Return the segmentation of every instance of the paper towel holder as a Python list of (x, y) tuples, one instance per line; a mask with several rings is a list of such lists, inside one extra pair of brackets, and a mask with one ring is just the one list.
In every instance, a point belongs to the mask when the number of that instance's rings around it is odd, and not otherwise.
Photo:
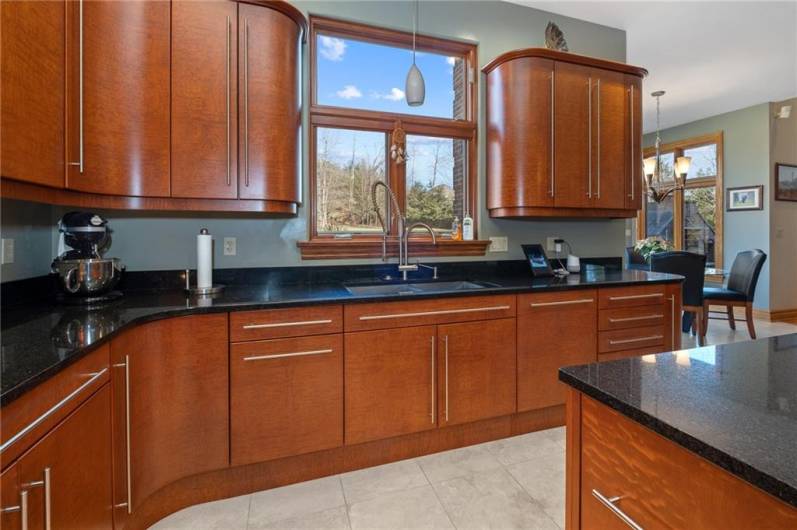
[(226, 285), (220, 284), (214, 284), (213, 286), (205, 288), (191, 287), (190, 282), (190, 269), (185, 269), (185, 285), (184, 292), (192, 296), (199, 296), (199, 297), (216, 295), (221, 293), (224, 289)]

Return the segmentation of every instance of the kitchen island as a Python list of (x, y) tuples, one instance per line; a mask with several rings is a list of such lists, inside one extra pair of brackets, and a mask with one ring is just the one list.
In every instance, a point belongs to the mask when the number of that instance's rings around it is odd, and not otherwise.
[(569, 385), (567, 420), (567, 528), (657, 528), (797, 528), (797, 334), (752, 341), (714, 346), (560, 369), (559, 379)]

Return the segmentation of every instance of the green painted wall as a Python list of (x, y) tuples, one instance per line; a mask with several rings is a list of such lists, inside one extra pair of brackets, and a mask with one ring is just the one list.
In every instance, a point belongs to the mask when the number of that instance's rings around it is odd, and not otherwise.
[[(296, 218), (288, 220), (271, 220), (251, 216), (231, 215), (118, 212), (103, 212), (109, 219), (114, 232), (114, 243), (110, 254), (121, 258), (131, 270), (160, 269), (179, 269), (195, 265), (195, 235), (201, 227), (207, 227), (220, 243), (222, 236), (238, 237), (238, 256), (224, 257), (218, 243), (215, 254), (215, 266), (220, 268), (270, 266), (317, 265), (319, 261), (301, 262), (295, 242), (307, 238), (307, 208), (302, 208)], [(486, 1), (422, 1), (420, 8), (420, 32), (433, 35), (475, 41), (479, 46), (479, 67), (503, 52), (524, 47), (541, 46), (544, 41), (544, 28), (551, 19), (563, 29), (572, 52), (620, 61), (625, 61), (625, 35), (623, 31), (504, 2)], [(542, 242), (546, 236), (560, 236), (570, 241), (576, 253), (585, 256), (621, 255), (625, 242), (625, 221), (619, 220), (578, 221), (574, 220), (528, 221), (495, 221), (488, 218), (484, 205), (485, 191), (484, 93), (482, 79), (479, 84), (479, 144), (478, 149), (479, 237), (505, 236), (509, 238), (509, 252), (489, 254), (484, 259), (516, 259), (522, 257), (519, 244), (531, 242)], [(412, 29), (411, 3), (399, 1), (296, 1), (295, 5), (305, 12), (406, 30)], [(48, 222), (53, 222), (67, 209), (53, 207)], [(40, 274), (38, 267), (32, 267), (25, 273), (30, 276)], [(306, 198), (308, 177), (305, 173), (304, 184)], [(404, 70), (409, 65), (395, 65)]]
[[(770, 218), (769, 198), (772, 191), (770, 183), (770, 137), (769, 102), (711, 117), (660, 131), (663, 143), (684, 139), (723, 130), (724, 138), (724, 174), (724, 188), (764, 184), (764, 209), (759, 211), (723, 212), (724, 248), (723, 267), (729, 269), (737, 252), (759, 247), (769, 255), (758, 284), (754, 304), (756, 308), (766, 309), (770, 308)], [(645, 147), (654, 145), (655, 133), (644, 135), (643, 142)]]

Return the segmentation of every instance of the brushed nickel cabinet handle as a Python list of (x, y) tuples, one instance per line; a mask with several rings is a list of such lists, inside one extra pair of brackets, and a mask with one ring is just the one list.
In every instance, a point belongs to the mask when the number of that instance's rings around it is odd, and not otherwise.
[(635, 181), (636, 177), (635, 162), (635, 155), (634, 124), (634, 85), (630, 84), (630, 123), (631, 143), (631, 147), (630, 151), (631, 155), (631, 159), (630, 163), (631, 167), (631, 191), (629, 195), (633, 200), (635, 193)]
[(79, 18), (78, 32), (79, 38), (79, 45), (78, 43), (79, 55), (78, 68), (79, 72), (78, 77), (78, 113), (79, 135), (78, 141), (79, 151), (78, 162), (69, 162), (69, 166), (77, 166), (80, 174), (84, 173), (84, 37), (83, 33), (84, 29), (83, 18), (83, 0), (79, 0), (78, 6)]
[(590, 75), (588, 82), (587, 88), (588, 100), (588, 186), (587, 197), (592, 198), (592, 79)]
[(634, 317), (614, 318), (608, 318), (609, 323), (617, 323), (637, 321), (653, 319), (659, 319), (663, 318), (663, 314), (655, 314), (651, 315), (647, 315)]
[(21, 523), (20, 526), (21, 530), (28, 530), (28, 491), (24, 490), (20, 492), (20, 505), (3, 508), (0, 508), (0, 513), (13, 513), (20, 512), (20, 519)]
[(37, 427), (48, 418), (73, 399), (102, 376), (108, 369), (104, 368), (98, 372), (92, 373), (90, 379), (85, 382), (29, 424), (19, 431), (0, 446), (0, 452), (4, 451), (20, 439)]
[(609, 340), (609, 345), (617, 345), (626, 344), (662, 339), (664, 338), (663, 335), (653, 335), (649, 336), (627, 339), (617, 340)]
[(244, 19), (244, 76), (244, 168), (245, 186), (249, 187), (249, 162), (248, 151), (249, 147), (248, 142), (248, 120), (249, 116), (248, 109), (248, 83), (249, 79), (248, 72), (248, 59), (249, 37), (249, 30), (248, 19)]
[(528, 305), (531, 307), (545, 307), (552, 306), (569, 305), (586, 303), (590, 303), (595, 302), (593, 298), (585, 299), (578, 299), (562, 301), (546, 302), (533, 302)]
[(260, 355), (243, 357), (243, 361), (251, 361), (275, 359), (284, 358), (304, 356), (319, 355), (333, 352), (333, 349), (320, 349), (318, 350), (313, 350), (294, 352), (274, 354), (264, 355)]
[(631, 300), (638, 299), (655, 298), (662, 297), (665, 295), (662, 293), (652, 293), (654, 294), (634, 295), (619, 296), (609, 297), (609, 301), (614, 301)]
[(676, 322), (675, 299), (675, 295), (670, 296), (672, 318), (671, 325), (671, 340), (672, 338), (671, 347), (673, 350), (676, 349), (676, 329), (677, 325)]
[(257, 329), (272, 328), (287, 327), (309, 325), (315, 325), (328, 324), (332, 323), (332, 319), (324, 319), (320, 320), (301, 321), (260, 324), (247, 324), (242, 326), (243, 329)]
[(231, 125), (230, 121), (231, 113), (231, 105), (230, 101), (231, 93), (231, 82), (230, 78), (231, 74), (231, 21), (229, 16), (226, 16), (226, 80), (226, 155), (227, 159), (226, 172), (226, 182), (229, 187), (231, 184), (231, 155), (230, 151), (231, 147)]
[(510, 305), (502, 305), (500, 306), (496, 306), (443, 310), (420, 312), (402, 313), (378, 315), (364, 315), (359, 317), (359, 320), (363, 321), (389, 319), (405, 318), (442, 315), (492, 311), (501, 311), (510, 309)]
[(555, 131), (554, 127), (555, 113), (555, 73), (552, 69), (550, 78), (551, 104), (550, 129), (550, 159), (549, 163), (550, 167), (550, 182), (551, 180), (550, 196), (555, 198), (555, 177), (554, 168), (555, 146)]
[(117, 508), (126, 508), (129, 515), (132, 509), (131, 490), (131, 470), (130, 427), (131, 423), (130, 406), (130, 383), (129, 360), (129, 355), (125, 355), (125, 361), (122, 363), (113, 364), (113, 368), (124, 368), (125, 394), (125, 429), (126, 451), (125, 461), (126, 463), (126, 493), (127, 501), (113, 505)]
[(600, 200), (601, 190), (601, 81), (599, 77), (596, 88), (598, 97), (597, 100), (597, 187), (596, 198)]
[(52, 519), (51, 470), (50, 466), (43, 469), (43, 476), (42, 480), (30, 482), (22, 485), (22, 488), (26, 490), (34, 488), (43, 487), (44, 491), (44, 502), (45, 530), (51, 530), (52, 526), (51, 522)]
[(592, 495), (602, 504), (606, 507), (628, 526), (635, 530), (643, 530), (643, 528), (630, 517), (621, 510), (616, 504), (621, 498), (619, 496), (608, 498), (595, 489), (592, 489)]
[(445, 418), (447, 423), (449, 420), (449, 342), (447, 334), (444, 338), (445, 352), (445, 377), (444, 381), (445, 385), (444, 389), (445, 397)]
[(435, 344), (436, 340), (435, 336), (430, 337), (431, 349), (431, 411), (430, 415), (432, 424), (435, 424), (436, 418), (435, 419), (436, 401), (436, 386), (435, 379), (436, 381), (435, 366)]

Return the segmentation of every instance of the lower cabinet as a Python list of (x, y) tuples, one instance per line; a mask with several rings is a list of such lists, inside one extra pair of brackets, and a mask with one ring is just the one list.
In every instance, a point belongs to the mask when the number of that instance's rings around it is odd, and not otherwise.
[(236, 343), (230, 346), (230, 378), (231, 464), (236, 466), (337, 447), (343, 445), (343, 346), (342, 333), (304, 337)]
[(188, 476), (229, 466), (228, 334), (227, 313), (165, 319), (140, 326), (122, 335), (111, 343), (112, 383), (114, 392), (113, 415), (114, 490), (115, 524), (121, 528), (127, 515), (135, 510), (144, 500), (163, 486)]

